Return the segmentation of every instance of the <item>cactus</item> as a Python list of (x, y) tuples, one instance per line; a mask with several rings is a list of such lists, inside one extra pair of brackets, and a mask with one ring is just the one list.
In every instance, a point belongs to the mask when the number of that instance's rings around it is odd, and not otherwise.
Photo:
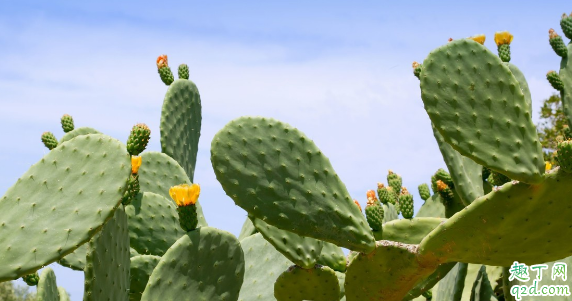
[(38, 285), (39, 279), (40, 278), (37, 272), (34, 272), (34, 273), (23, 276), (22, 279), (26, 284), (30, 286), (34, 286)]
[[(505, 31), (503, 32), (499, 32), (495, 33), (495, 42), (498, 48), (498, 55), (503, 62), (509, 62), (511, 58), (510, 55), (510, 43), (511, 43), (513, 39), (513, 35), (508, 32), (509, 31)], [(484, 43), (479, 43), (482, 44)]]
[(340, 295), (340, 289), (336, 273), (331, 269), (327, 267), (319, 266), (309, 269), (304, 269), (297, 266), (292, 266), (285, 271), (279, 276), (274, 285), (274, 295), (277, 301), (301, 300), (329, 301), (338, 299)]
[(139, 255), (130, 258), (130, 280), (129, 301), (137, 301), (141, 300), (142, 295), (147, 284), (150, 276), (153, 271), (157, 265), (161, 258), (162, 257), (151, 255)]
[(37, 287), (37, 292), (36, 296), (38, 301), (60, 301), (60, 297), (56, 281), (56, 276), (54, 272), (50, 267), (45, 267), (42, 271), (40, 275)]
[(567, 173), (572, 173), (572, 140), (569, 140), (558, 143), (557, 148), (557, 155), (556, 157), (561, 170), (562, 170)]
[(162, 55), (157, 58), (157, 66), (160, 77), (164, 84), (168, 86), (172, 84), (174, 80), (173, 74), (169, 66), (168, 65), (168, 60), (167, 55)]
[(140, 123), (133, 126), (133, 127), (128, 138), (127, 145), (127, 149), (130, 155), (134, 156), (138, 156), (142, 152), (144, 151), (149, 141), (151, 132), (148, 126), (144, 123)]
[(67, 133), (73, 130), (74, 130), (74, 123), (73, 119), (70, 115), (66, 114), (64, 114), (61, 119), (61, 125), (64, 132)]
[(41, 139), (45, 146), (50, 150), (51, 150), (57, 147), (58, 146), (58, 142), (53, 133), (49, 132), (44, 132), (41, 137)]
[(375, 194), (372, 189), (371, 191), (373, 195), (373, 198), (368, 197), (367, 205), (365, 210), (367, 221), (369, 225), (373, 231), (380, 231), (382, 228), (384, 213), (383, 207), (382, 207), (380, 201), (375, 198)]
[(399, 197), (399, 203), (401, 214), (402, 214), (404, 218), (409, 219), (413, 218), (414, 210), (413, 205), (414, 207), (413, 197), (404, 186), (402, 189), (401, 195)]
[(185, 64), (180, 64), (178, 68), (178, 73), (179, 79), (189, 79), (189, 69), (187, 65)]
[(431, 192), (428, 185), (425, 183), (418, 185), (418, 191), (421, 198), (425, 201), (427, 201), (431, 196)]

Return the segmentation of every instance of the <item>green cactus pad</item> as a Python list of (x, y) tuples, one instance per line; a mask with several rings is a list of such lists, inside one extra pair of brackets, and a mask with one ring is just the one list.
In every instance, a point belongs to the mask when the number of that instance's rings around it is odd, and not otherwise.
[[(418, 281), (414, 287), (410, 290), (404, 298), (404, 300), (411, 300), (416, 298), (431, 291), (441, 280), (447, 276), (451, 269), (455, 267), (457, 263), (454, 262), (442, 264), (430, 275)], [(440, 300), (450, 300), (445, 298)]]
[(335, 271), (335, 273), (338, 279), (338, 281), (340, 292), (340, 300), (345, 297), (345, 290), (344, 286), (345, 282), (345, 273)]
[(69, 295), (65, 289), (66, 288), (60, 287), (56, 288), (58, 289), (59, 297), (59, 301), (69, 301), (71, 300)]
[(494, 293), (487, 275), (486, 270), (486, 266), (482, 265), (478, 272), (477, 278), (474, 283), (471, 290), (470, 300), (472, 301), (489, 300), (493, 300)]
[(166, 93), (162, 109), (160, 127), (162, 152), (170, 156), (178, 162), (184, 169), (190, 180), (193, 181), (199, 139), (201, 126), (201, 102), (198, 89), (193, 82), (185, 79), (181, 79), (176, 81), (171, 85)]
[[(140, 191), (145, 192), (152, 192), (160, 195), (170, 200), (169, 189), (173, 186), (184, 184), (192, 184), (192, 183), (181, 166), (173, 159), (167, 155), (159, 152), (145, 152), (141, 154), (142, 164), (138, 171), (139, 177)], [(207, 226), (207, 224), (199, 200), (195, 205), (196, 206), (198, 218), (198, 226)], [(172, 201), (174, 205), (176, 203)]]
[(58, 260), (72, 252), (98, 232), (106, 221), (112, 217), (114, 209), (120, 201), (125, 189), (126, 180), (131, 172), (129, 156), (120, 142), (105, 135), (85, 135), (74, 140), (61, 144), (32, 166), (6, 193), (0, 200), (0, 275), (0, 281), (11, 280), (35, 271), (41, 267)]
[(106, 223), (101, 232), (89, 242), (89, 247), (86, 258), (84, 296), (84, 301), (114, 300), (121, 301), (128, 301), (130, 281), (130, 268), (129, 233), (127, 217), (121, 204), (115, 212), (114, 217)]
[[(561, 92), (562, 105), (569, 124), (572, 124), (572, 60), (569, 55), (566, 58), (562, 59), (560, 66), (559, 74), (563, 84), (564, 88)], [(572, 54), (572, 44), (567, 45), (568, 53)]]
[(367, 253), (374, 248), (373, 236), (363, 215), (352, 200), (345, 186), (336, 174), (329, 161), (313, 142), (301, 132), (289, 125), (273, 119), (257, 117), (242, 117), (232, 121), (216, 134), (211, 145), (211, 161), (217, 178), (225, 191), (238, 205), (257, 218), (277, 227), (297, 234), (330, 242), (342, 247)]
[(276, 281), (274, 287), (274, 296), (277, 301), (302, 301), (306, 300), (321, 301), (332, 301), (339, 300), (340, 296), (340, 291), (338, 279), (335, 272), (328, 267), (318, 265), (310, 269), (306, 269), (296, 266), (292, 266), (280, 275)]
[(530, 183), (540, 183), (544, 169), (542, 148), (538, 140), (536, 128), (531, 119), (531, 112), (517, 80), (506, 65), (496, 56), (483, 46), (472, 40), (463, 39), (451, 42), (433, 51), (425, 60), (421, 82), (422, 98), (430, 118), (447, 143), (462, 154), (480, 164), (507, 175), (511, 178)]
[(88, 249), (89, 244), (85, 243), (78, 248), (73, 252), (67, 255), (58, 261), (59, 264), (65, 267), (71, 268), (71, 269), (79, 271), (84, 271), (86, 262), (86, 257)]
[[(565, 201), (567, 196), (572, 194), (572, 175), (557, 170), (553, 172), (545, 174), (543, 184), (530, 185), (513, 181), (480, 198), (436, 228), (420, 244), (420, 253), (442, 262), (455, 261), (498, 266), (510, 266), (514, 260), (530, 264), (542, 263), (564, 257), (572, 253), (572, 242), (569, 238), (572, 234), (572, 225), (569, 218), (572, 213), (572, 207)], [(502, 248), (503, 252), (496, 252)]]
[(435, 193), (421, 206), (416, 215), (416, 217), (428, 217), (445, 218), (445, 207), (442, 202), (438, 193)]
[(350, 262), (346, 274), (345, 292), (347, 301), (380, 300), (401, 300), (418, 281), (434, 272), (437, 266), (430, 262), (419, 262), (417, 254), (417, 245), (411, 245), (387, 241), (377, 241), (375, 250), (369, 254), (360, 254)]
[(382, 204), (383, 209), (384, 213), (383, 219), (383, 223), (386, 223), (395, 220), (399, 219), (397, 210), (394, 204)]
[(564, 90), (564, 85), (558, 74), (554, 71), (549, 71), (551, 72), (547, 73), (547, 79), (551, 85), (555, 90), (562, 91)]
[(92, 134), (101, 134), (100, 132), (92, 128), (86, 127), (80, 127), (68, 132), (61, 138), (59, 142), (60, 144), (64, 142), (68, 141), (78, 136)]
[(74, 123), (73, 119), (70, 115), (66, 114), (64, 114), (61, 119), (61, 125), (64, 132), (67, 133), (73, 130), (74, 130)]
[(505, 64), (510, 70), (513, 75), (518, 82), (525, 99), (526, 103), (528, 104), (529, 110), (532, 110), (532, 102), (531, 93), (528, 84), (524, 75), (520, 69), (516, 66), (513, 64), (509, 63), (505, 63)]
[(237, 300), (243, 282), (244, 270), (244, 256), (238, 240), (231, 233), (210, 227), (201, 227), (187, 233), (180, 238), (163, 256), (149, 279), (141, 300), (148, 301), (163, 300), (167, 301), (204, 300)]
[[(482, 166), (470, 159), (463, 156), (449, 145), (445, 141), (440, 133), (432, 126), (434, 135), (446, 165), (451, 174), (445, 178), (435, 175), (435, 179), (440, 179), (449, 185), (446, 178), (450, 178), (453, 183), (456, 190), (464, 204), (468, 205), (477, 198), (484, 195), (482, 177)], [(437, 172), (440, 176), (443, 173)]]
[(133, 257), (141, 255), (137, 252), (137, 251), (130, 247), (130, 257)]
[(468, 264), (464, 263), (457, 263), (451, 270), (442, 280), (439, 284), (438, 288), (434, 295), (434, 299), (438, 301), (440, 300), (443, 301), (461, 301), (465, 285), (465, 281), (467, 274), (468, 268)]
[(240, 293), (238, 301), (274, 301), (274, 284), (279, 275), (285, 270), (293, 264), (290, 261), (275, 249), (269, 242), (264, 239), (260, 233), (258, 233), (245, 238), (240, 242), (244, 253), (245, 267), (244, 281)]
[(50, 267), (47, 267), (42, 270), (37, 288), (37, 294), (36, 292), (37, 301), (59, 301), (60, 299), (56, 281), (56, 276), (54, 272)]
[(140, 123), (133, 126), (133, 127), (128, 138), (126, 146), (129, 154), (133, 156), (137, 156), (144, 151), (148, 143), (150, 138), (151, 132), (148, 126), (144, 123)]
[(160, 195), (149, 192), (139, 193), (130, 205), (125, 206), (125, 211), (128, 217), (130, 245), (136, 252), (142, 255), (154, 255), (161, 256), (182, 236), (186, 233), (181, 227), (179, 223), (179, 218), (176, 209), (176, 205), (171, 201)]
[(384, 224), (383, 226), (383, 230), (379, 232), (374, 232), (376, 240), (385, 240), (398, 242), (408, 244), (419, 244), (425, 236), (429, 234), (434, 229), (442, 222), (446, 220), (442, 218), (426, 217), (418, 217), (411, 219), (401, 219), (392, 221)]
[(130, 265), (130, 282), (129, 301), (140, 301), (144, 290), (153, 271), (157, 265), (161, 258), (162, 257), (151, 255), (139, 255), (131, 258)]
[(241, 241), (245, 238), (255, 234), (258, 233), (251, 220), (247, 217), (241, 229), (241, 231), (238, 237), (238, 240)]
[(57, 147), (58, 143), (57, 139), (56, 138), (53, 133), (49, 132), (45, 132), (41, 135), (41, 139), (44, 145), (50, 150), (51, 150)]
[(321, 253), (323, 246), (323, 242), (313, 238), (301, 236), (291, 232), (279, 229), (260, 220), (251, 216), (251, 219), (255, 227), (263, 236), (267, 240), (280, 252), (286, 257), (298, 266), (308, 269), (314, 267)]
[(423, 200), (426, 201), (431, 197), (431, 192), (428, 185), (425, 183), (418, 185), (418, 192)]
[(344, 272), (346, 271), (346, 258), (343, 250), (339, 247), (333, 244), (327, 242), (323, 242), (323, 246), (322, 251), (319, 258), (317, 262), (318, 264), (327, 266), (331, 268), (335, 271)]

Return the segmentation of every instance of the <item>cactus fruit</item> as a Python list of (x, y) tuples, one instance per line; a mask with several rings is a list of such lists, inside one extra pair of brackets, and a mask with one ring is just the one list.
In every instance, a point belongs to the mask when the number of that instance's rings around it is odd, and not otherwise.
[(399, 206), (401, 213), (404, 218), (409, 219), (413, 218), (414, 210), (414, 206), (413, 197), (404, 186), (401, 193), (399, 197)]
[(510, 55), (510, 45), (513, 39), (513, 35), (511, 34), (507, 31), (502, 31), (504, 32), (497, 32), (496, 31), (494, 40), (498, 48), (498, 54), (500, 58), (503, 62), (509, 62), (511, 58)]
[(132, 173), (129, 178), (127, 182), (127, 188), (122, 199), (122, 204), (125, 205), (129, 205), (132, 201), (137, 195), (140, 191), (139, 176), (136, 174)]
[(505, 184), (506, 183), (511, 181), (511, 179), (504, 175), (500, 173), (493, 171), (492, 171), (487, 180), (491, 185), (496, 186), (501, 186)]
[(440, 180), (437, 180), (436, 183), (437, 190), (440, 196), (443, 203), (446, 207), (452, 203), (454, 198), (454, 196), (453, 192), (449, 186), (444, 182)]
[(49, 132), (44, 132), (41, 137), (41, 139), (45, 146), (50, 150), (51, 150), (57, 147), (58, 146), (58, 142), (53, 133)]
[(446, 184), (448, 186), (453, 189), (454, 187), (454, 183), (452, 179), (450, 174), (446, 171), (444, 169), (440, 168), (435, 172), (434, 176), (436, 180), (440, 180)]
[(560, 23), (561, 27), (565, 35), (568, 39), (572, 39), (572, 13), (569, 15), (563, 14)]
[(174, 77), (172, 72), (169, 66), (168, 67), (168, 62), (167, 55), (160, 55), (157, 59), (157, 66), (160, 77), (164, 84), (168, 86), (172, 84), (174, 80)]
[(73, 119), (70, 115), (66, 114), (64, 114), (61, 119), (61, 125), (64, 132), (67, 133), (73, 130), (74, 130), (74, 123)]
[(418, 185), (418, 191), (420, 195), (421, 198), (425, 201), (431, 197), (431, 193), (429, 187), (426, 183), (425, 183)]
[(393, 192), (398, 196), (401, 192), (402, 182), (402, 178), (391, 170), (389, 170), (388, 173), (387, 178), (388, 186), (392, 188)]
[(556, 54), (563, 58), (566, 58), (568, 54), (567, 48), (564, 42), (560, 36), (556, 33), (554, 29), (551, 28), (549, 31), (549, 42), (553, 49)]
[(558, 74), (554, 71), (549, 71), (546, 76), (548, 81), (555, 90), (561, 91), (564, 89), (564, 85)]
[(420, 76), (422, 69), (422, 65), (417, 62), (413, 62), (412, 64), (413, 70), (414, 75), (418, 78), (420, 78)]
[(200, 186), (197, 184), (187, 185), (189, 184), (181, 184), (170, 188), (169, 193), (172, 199), (176, 202), (177, 206), (177, 211), (179, 215), (179, 221), (182, 229), (188, 232), (196, 229), (198, 223), (197, 214), (197, 210), (195, 205), (197, 201), (200, 194)]
[(368, 223), (373, 231), (381, 231), (382, 227), (384, 215), (384, 211), (382, 206), (378, 199), (377, 199), (373, 190), (369, 190), (367, 194), (367, 204), (365, 209), (366, 217)]
[(189, 69), (187, 65), (185, 64), (180, 64), (178, 68), (178, 75), (179, 79), (189, 79)]
[(384, 204), (391, 204), (396, 205), (397, 203), (398, 196), (397, 195), (392, 188), (393, 187), (385, 187), (382, 183), (378, 188), (377, 193), (378, 191), (379, 200)]
[(134, 156), (138, 156), (142, 152), (145, 150), (149, 141), (151, 132), (148, 126), (144, 123), (140, 123), (133, 126), (127, 141), (127, 149), (130, 155)]
[(568, 140), (558, 143), (557, 148), (557, 155), (556, 157), (561, 170), (562, 170), (568, 173), (572, 173), (572, 140)]
[(23, 276), (22, 279), (28, 286), (35, 286), (38, 284), (39, 280), (39, 276), (37, 272), (34, 272), (34, 273)]

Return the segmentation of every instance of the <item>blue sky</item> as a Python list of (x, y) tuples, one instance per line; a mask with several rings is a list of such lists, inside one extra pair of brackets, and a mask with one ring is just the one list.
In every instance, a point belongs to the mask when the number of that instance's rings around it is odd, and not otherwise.
[[(157, 75), (155, 60), (158, 55), (167, 54), (172, 68), (183, 62), (190, 66), (190, 78), (198, 85), (203, 105), (203, 122), (195, 181), (202, 186), (201, 202), (210, 225), (238, 234), (246, 215), (224, 193), (214, 176), (209, 159), (210, 142), (215, 133), (232, 119), (245, 115), (262, 115), (288, 122), (305, 132), (329, 158), (353, 197), (365, 204), (365, 192), (384, 180), (389, 168), (404, 177), (404, 185), (412, 192), (438, 168), (445, 167), (431, 132), (429, 120), (420, 99), (419, 82), (412, 74), (411, 62), (423, 60), (431, 50), (445, 43), (449, 37), (462, 38), (482, 33), (487, 35), (486, 46), (496, 51), (493, 39), (494, 31), (509, 30), (515, 37), (512, 46), (512, 63), (520, 67), (529, 82), (533, 98), (534, 120), (538, 119), (540, 103), (554, 92), (545, 79), (545, 72), (559, 68), (559, 59), (548, 45), (548, 29), (552, 27), (560, 33), (559, 22), (561, 14), (572, 10), (569, 1), (552, 1), (548, 4), (519, 1), (472, 1), (461, 4), (457, 1), (443, 1), (438, 4), (425, 1), (402, 1), (398, 3), (373, 1), (287, 1), (131, 2), (101, 1), (90, 3), (63, 1), (13, 1), (0, 3), (0, 134), (4, 142), (0, 146), (0, 192), (6, 191), (24, 171), (48, 152), (40, 142), (41, 132), (50, 131), (62, 137), (59, 119), (66, 112), (74, 117), (76, 126), (89, 126), (124, 141), (135, 123), (146, 122), (153, 132), (149, 150), (160, 150), (158, 135), (161, 105), (166, 89)], [(57, 268), (58, 282), (72, 293), (72, 300), (82, 300), (83, 274)], [(417, 209), (422, 200), (415, 194)]]

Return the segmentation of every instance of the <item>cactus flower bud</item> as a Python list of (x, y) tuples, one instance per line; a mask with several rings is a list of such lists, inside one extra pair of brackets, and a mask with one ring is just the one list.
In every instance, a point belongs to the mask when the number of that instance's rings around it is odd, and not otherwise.
[(354, 200), (355, 205), (356, 204), (360, 211), (362, 211), (362, 210), (361, 206), (357, 200)]
[(157, 59), (157, 66), (159, 74), (161, 79), (166, 85), (170, 85), (174, 80), (174, 77), (172, 72), (169, 66), (168, 65), (167, 55), (160, 55)]
[(160, 55), (157, 59), (156, 64), (157, 62), (157, 68), (160, 69), (164, 67), (168, 67), (168, 60), (167, 55)]

